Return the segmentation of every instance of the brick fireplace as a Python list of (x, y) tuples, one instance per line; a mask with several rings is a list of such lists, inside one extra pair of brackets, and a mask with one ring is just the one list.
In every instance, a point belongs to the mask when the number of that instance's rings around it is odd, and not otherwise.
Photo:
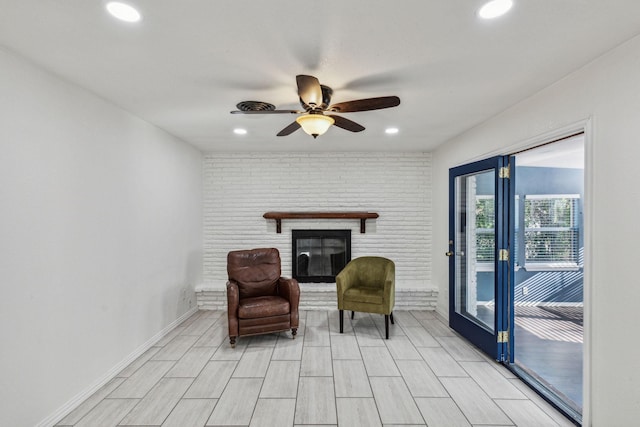
[[(431, 283), (432, 234), (431, 225), (431, 157), (430, 153), (362, 153), (344, 152), (322, 153), (282, 152), (274, 153), (205, 153), (203, 168), (203, 282), (198, 288), (198, 305), (202, 308), (226, 308), (225, 285), (227, 279), (226, 254), (232, 250), (271, 247), (278, 248), (281, 254), (283, 275), (293, 277), (294, 255), (292, 251), (292, 230), (351, 230), (351, 258), (370, 255), (391, 258), (396, 264), (396, 295), (397, 309), (416, 308), (434, 308), (438, 288)], [(366, 233), (361, 232), (361, 221), (356, 219), (288, 218), (281, 221), (281, 233), (277, 232), (277, 220), (263, 217), (266, 212), (377, 212), (379, 217), (366, 219)], [(301, 308), (335, 308), (335, 283), (302, 282)]]

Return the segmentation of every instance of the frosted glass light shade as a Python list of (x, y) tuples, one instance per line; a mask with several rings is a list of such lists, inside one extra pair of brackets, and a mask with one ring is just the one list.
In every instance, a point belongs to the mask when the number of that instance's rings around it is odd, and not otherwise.
[(304, 132), (316, 138), (318, 136), (323, 134), (327, 131), (330, 126), (334, 124), (335, 120), (331, 117), (320, 114), (307, 114), (298, 117), (296, 121), (302, 128)]
[(137, 22), (141, 20), (141, 15), (135, 8), (128, 4), (115, 1), (107, 3), (106, 8), (110, 14), (120, 20), (128, 22)]
[(492, 19), (503, 15), (510, 10), (513, 5), (513, 0), (492, 0), (487, 3), (480, 9), (478, 13), (481, 18), (488, 19)]

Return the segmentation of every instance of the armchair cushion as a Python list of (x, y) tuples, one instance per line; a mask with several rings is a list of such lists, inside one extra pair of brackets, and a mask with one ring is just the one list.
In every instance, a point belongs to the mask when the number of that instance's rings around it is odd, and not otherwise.
[(290, 312), (290, 303), (285, 299), (278, 296), (262, 296), (260, 297), (246, 298), (241, 300), (238, 309), (238, 317), (241, 319), (268, 317), (279, 315), (288, 315)]
[(227, 260), (227, 269), (229, 277), (238, 283), (239, 287), (239, 295), (240, 299), (266, 295), (275, 295), (277, 290), (277, 285), (281, 272), (280, 258), (278, 250), (274, 248), (268, 248), (266, 249), (260, 249), (233, 251), (228, 253)]
[(343, 297), (345, 301), (353, 302), (357, 303), (357, 302), (382, 305), (383, 301), (383, 288), (363, 287), (352, 287), (347, 289), (344, 294)]

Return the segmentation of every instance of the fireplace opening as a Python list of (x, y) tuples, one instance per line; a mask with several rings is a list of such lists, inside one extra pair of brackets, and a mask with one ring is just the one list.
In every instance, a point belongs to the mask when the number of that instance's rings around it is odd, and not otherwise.
[(324, 283), (335, 282), (335, 277), (351, 259), (351, 230), (292, 230), (292, 277), (303, 283), (309, 282)]

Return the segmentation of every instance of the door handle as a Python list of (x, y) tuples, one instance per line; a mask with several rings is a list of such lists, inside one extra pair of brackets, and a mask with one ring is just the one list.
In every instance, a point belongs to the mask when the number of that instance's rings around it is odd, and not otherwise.
[(457, 254), (452, 251), (449, 251), (444, 254), (448, 257), (454, 256), (452, 255), (464, 256), (464, 252), (462, 251), (457, 253)]
[[(448, 251), (444, 254), (448, 257), (450, 257), (454, 255), (454, 252), (452, 251)], [(448, 242), (450, 247), (453, 247), (454, 243), (454, 241), (453, 240), (449, 240), (449, 242)]]

